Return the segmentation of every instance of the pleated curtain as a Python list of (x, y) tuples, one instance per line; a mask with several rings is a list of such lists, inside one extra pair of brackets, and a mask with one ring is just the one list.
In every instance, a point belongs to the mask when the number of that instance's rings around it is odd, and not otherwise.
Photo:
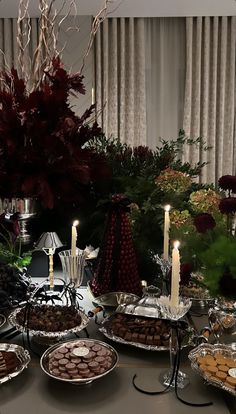
[(177, 18), (149, 18), (145, 19), (145, 27), (146, 35), (145, 48), (146, 82), (147, 126), (147, 143), (149, 147), (154, 148), (160, 144), (160, 138), (167, 140), (171, 138), (176, 139), (178, 135), (178, 131), (183, 125), (184, 92), (185, 84), (185, 69), (186, 65), (185, 52), (185, 18)]
[(184, 153), (184, 160), (194, 163), (200, 160), (210, 163), (204, 168), (200, 178), (200, 182), (216, 183), (219, 177), (224, 174), (235, 174), (236, 160), (235, 148), (236, 134), (235, 120), (236, 106), (236, 62), (235, 58), (236, 42), (236, 16), (232, 17), (192, 17), (186, 19), (186, 77), (183, 127), (188, 135), (195, 138), (201, 136), (212, 149), (206, 152), (202, 149), (188, 148)]
[(182, 127), (183, 119), (185, 72), (185, 18), (109, 18), (104, 21), (97, 35), (95, 45), (95, 79), (97, 108), (100, 113), (98, 119), (106, 135), (117, 137), (122, 141), (134, 146), (141, 144), (154, 148), (160, 143), (160, 137), (167, 139), (178, 137), (178, 129)]
[[(9, 69), (13, 66), (18, 69), (19, 67), (19, 63), (18, 59), (19, 55), (19, 47), (17, 43), (17, 18), (1, 18), (0, 21), (0, 69), (3, 69), (7, 66)], [(33, 57), (33, 53), (36, 48), (37, 43), (38, 39), (38, 19), (32, 17), (30, 20), (31, 29), (30, 42), (25, 52), (27, 69), (29, 63), (28, 56), (30, 59)]]
[(96, 37), (95, 50), (95, 79), (97, 110), (100, 114), (98, 120), (107, 136), (113, 136), (131, 145), (135, 145), (146, 144), (146, 100), (145, 77), (145, 32), (144, 19), (140, 18), (108, 18), (101, 25)]

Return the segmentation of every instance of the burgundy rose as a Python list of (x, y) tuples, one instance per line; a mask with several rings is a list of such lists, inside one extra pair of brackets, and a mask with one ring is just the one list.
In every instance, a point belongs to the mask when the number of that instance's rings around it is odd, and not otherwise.
[(225, 198), (221, 199), (221, 200), (219, 204), (219, 209), (222, 214), (231, 214), (236, 212), (236, 198), (232, 197), (227, 197), (229, 198)]
[(209, 230), (213, 229), (216, 225), (216, 223), (214, 219), (211, 214), (207, 213), (200, 213), (202, 214), (198, 214), (194, 219), (194, 224), (196, 228), (199, 233), (205, 233)]
[(225, 175), (221, 177), (218, 182), (220, 188), (222, 188), (224, 190), (228, 190), (234, 192), (232, 193), (236, 193), (236, 176), (229, 175)]
[(193, 265), (190, 263), (182, 263), (180, 269), (180, 284), (183, 285), (188, 285), (189, 282), (191, 277), (191, 273), (193, 269)]

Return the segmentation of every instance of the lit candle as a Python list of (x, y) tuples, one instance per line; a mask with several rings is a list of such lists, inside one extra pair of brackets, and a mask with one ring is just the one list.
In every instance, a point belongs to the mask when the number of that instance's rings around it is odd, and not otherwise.
[(170, 301), (172, 306), (178, 306), (179, 302), (179, 293), (180, 273), (180, 262), (179, 245), (180, 245), (179, 241), (175, 241), (174, 243), (174, 247), (172, 251), (172, 265), (171, 286), (171, 296)]
[(168, 261), (169, 257), (169, 235), (170, 223), (170, 219), (169, 212), (171, 207), (170, 205), (166, 205), (164, 208), (165, 212), (164, 219), (164, 233), (163, 252), (163, 259), (167, 261)]
[(76, 227), (78, 226), (79, 222), (80, 221), (76, 220), (73, 223), (72, 227), (71, 242), (71, 256), (76, 256), (76, 247), (77, 235), (77, 231)]

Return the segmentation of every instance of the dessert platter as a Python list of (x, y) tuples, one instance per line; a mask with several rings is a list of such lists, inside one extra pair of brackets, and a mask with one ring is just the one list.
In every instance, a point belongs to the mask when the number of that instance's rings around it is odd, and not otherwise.
[(202, 376), (207, 383), (222, 389), (236, 396), (236, 348), (232, 345), (228, 345), (218, 344), (214, 345), (208, 344), (201, 344), (189, 353), (189, 357), (191, 364), (192, 369)]
[(29, 354), (27, 350), (22, 347), (18, 345), (5, 343), (1, 343), (0, 346), (0, 385), (19, 375), (28, 365), (31, 359)]
[(87, 339), (80, 340), (76, 339), (55, 345), (45, 351), (41, 358), (40, 364), (43, 371), (49, 376), (55, 379), (78, 385), (87, 384), (92, 382), (108, 374), (116, 367), (118, 360), (118, 355), (114, 348), (107, 344), (99, 340)]
[[(100, 329), (99, 330), (109, 339), (115, 342), (152, 351), (169, 351), (169, 344), (171, 333), (171, 323), (169, 320), (158, 318), (153, 318), (142, 316), (131, 315), (123, 313), (115, 313), (104, 320)], [(190, 343), (194, 333), (193, 329), (185, 321), (181, 321), (182, 327), (180, 330), (181, 335), (183, 339), (183, 346), (187, 346)]]
[(68, 334), (77, 333), (86, 328), (89, 322), (89, 318), (79, 309), (72, 306), (48, 305), (31, 304), (29, 307), (18, 308), (11, 313), (8, 319), (10, 324), (21, 332), (28, 332), (40, 342), (40, 340), (49, 341), (61, 340), (63, 338)]

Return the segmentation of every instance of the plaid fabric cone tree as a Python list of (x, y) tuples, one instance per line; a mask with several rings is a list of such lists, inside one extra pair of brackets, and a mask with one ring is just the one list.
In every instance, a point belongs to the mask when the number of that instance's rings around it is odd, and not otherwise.
[(119, 291), (136, 294), (140, 296), (142, 292), (140, 279), (138, 272), (136, 256), (131, 231), (131, 227), (128, 215), (130, 201), (122, 195), (117, 194), (112, 196), (112, 201), (100, 250), (97, 265), (93, 279), (91, 283), (91, 288), (95, 296), (99, 296), (111, 292), (119, 292)]

